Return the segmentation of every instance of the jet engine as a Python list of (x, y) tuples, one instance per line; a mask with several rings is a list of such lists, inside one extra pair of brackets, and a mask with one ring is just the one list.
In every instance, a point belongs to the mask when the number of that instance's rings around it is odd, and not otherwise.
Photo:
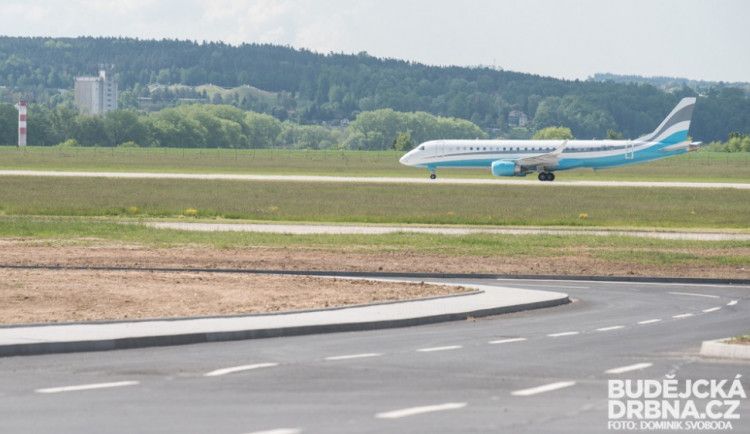
[(491, 171), (494, 176), (525, 176), (526, 172), (522, 171), (521, 167), (510, 161), (499, 160), (493, 162), (491, 166)]

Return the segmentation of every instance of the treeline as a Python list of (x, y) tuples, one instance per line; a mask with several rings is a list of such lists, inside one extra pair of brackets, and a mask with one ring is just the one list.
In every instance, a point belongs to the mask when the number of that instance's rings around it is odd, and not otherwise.
[(731, 134), (729, 140), (726, 142), (715, 141), (708, 144), (705, 148), (707, 151), (720, 152), (750, 152), (750, 135), (746, 135), (735, 132)]
[[(68, 106), (59, 106), (51, 110), (43, 105), (29, 105), (27, 144), (34, 146), (119, 146), (240, 149), (253, 148), (382, 150), (391, 149), (406, 150), (424, 141), (436, 138), (487, 138), (487, 134), (474, 124), (461, 119), (437, 117), (426, 113), (401, 113), (386, 109), (362, 113), (345, 127), (331, 128), (314, 125), (302, 125), (287, 121), (282, 122), (270, 115), (246, 111), (230, 105), (185, 105), (148, 114), (129, 110), (119, 110), (108, 113), (106, 117), (85, 115)], [(0, 104), (0, 145), (17, 145), (17, 110), (9, 104)]]
[[(72, 90), (74, 77), (97, 74), (99, 64), (115, 64), (123, 109), (159, 109), (179, 104), (179, 98), (205, 97), (201, 91), (173, 90), (167, 85), (181, 84), (192, 88), (208, 82), (225, 88), (251, 86), (276, 97), (265, 98), (246, 96), (227, 99), (214, 96), (208, 103), (228, 104), (247, 111), (269, 114), (281, 121), (289, 120), (306, 125), (357, 118), (360, 113), (386, 109), (407, 113), (426, 112), (435, 116), (468, 120), (496, 137), (531, 136), (535, 131), (551, 126), (568, 126), (577, 138), (603, 137), (609, 129), (631, 139), (652, 130), (682, 97), (697, 95), (687, 84), (666, 93), (649, 84), (562, 80), (488, 68), (433, 67), (399, 60), (374, 58), (366, 53), (351, 55), (331, 53), (326, 55), (280, 46), (249, 44), (234, 46), (222, 43), (167, 40), (156, 41), (125, 38), (32, 38), (0, 37), (0, 102), (10, 103), (22, 98), (52, 109), (66, 102), (66, 95), (58, 90)], [(740, 88), (718, 87), (702, 90), (691, 133), (698, 141), (724, 140), (730, 132), (750, 133), (750, 100)], [(531, 121), (528, 132), (518, 131), (509, 122), (513, 110), (524, 112)]]

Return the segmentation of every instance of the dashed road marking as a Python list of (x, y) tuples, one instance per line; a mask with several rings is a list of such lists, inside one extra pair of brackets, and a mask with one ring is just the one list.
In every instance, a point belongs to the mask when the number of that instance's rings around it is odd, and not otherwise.
[(546, 336), (551, 337), (560, 337), (577, 335), (581, 332), (575, 331), (571, 331), (569, 332), (565, 332), (549, 334)]
[(219, 369), (209, 372), (203, 375), (208, 377), (221, 376), (233, 373), (251, 370), (272, 367), (278, 366), (278, 363), (259, 363), (261, 364), (256, 364), (239, 366)]
[(661, 319), (649, 319), (651, 320), (646, 320), (638, 322), (637, 324), (642, 325), (644, 325), (656, 323), (662, 321)]
[(733, 300), (728, 303), (727, 302), (727, 306), (733, 306), (737, 304), (738, 302), (737, 300)]
[(577, 383), (574, 381), (565, 381), (561, 382), (558, 382), (536, 387), (532, 388), (524, 389), (511, 392), (511, 395), (516, 396), (530, 396), (542, 393), (544, 393), (570, 387)]
[(435, 405), (416, 407), (408, 408), (386, 412), (376, 414), (374, 417), (384, 419), (394, 419), (418, 415), (427, 413), (452, 410), (464, 408), (469, 404), (465, 403), (447, 403), (445, 404)]
[(711, 308), (705, 309), (701, 312), (705, 313), (709, 313), (717, 311), (721, 309), (721, 307), (713, 307), (715, 308)]
[(692, 296), (697, 297), (716, 298), (720, 298), (719, 296), (707, 294), (694, 293), (674, 292), (669, 292), (669, 294), (673, 295)]
[(613, 326), (601, 328), (596, 329), (596, 331), (604, 332), (609, 331), (616, 330), (624, 328), (624, 326), (618, 325), (617, 326)]
[(378, 357), (384, 355), (381, 353), (364, 353), (362, 354), (345, 355), (339, 356), (334, 356), (326, 357), (325, 360), (330, 361), (350, 360), (353, 359), (367, 358)]
[(56, 393), (70, 392), (91, 390), (111, 388), (139, 385), (139, 381), (121, 381), (119, 382), (101, 383), (71, 386), (38, 389), (34, 392), (47, 394)]
[(463, 346), (457, 345), (453, 346), (434, 347), (418, 349), (417, 351), (420, 352), (430, 352), (445, 351), (459, 349), (463, 348)]
[(681, 319), (691, 317), (695, 315), (692, 313), (684, 313), (686, 314), (681, 314), (672, 316), (673, 319)]
[(619, 374), (639, 370), (645, 369), (649, 367), (653, 366), (653, 363), (640, 363), (636, 364), (606, 370), (605, 373), (610, 374)]
[(259, 431), (248, 433), (246, 434), (298, 434), (302, 432), (302, 430), (298, 428), (282, 428), (278, 429), (274, 429), (270, 430)]
[(528, 339), (524, 338), (507, 338), (509, 339), (504, 339), (492, 341), (489, 342), (489, 344), (502, 344), (518, 342), (526, 341)]

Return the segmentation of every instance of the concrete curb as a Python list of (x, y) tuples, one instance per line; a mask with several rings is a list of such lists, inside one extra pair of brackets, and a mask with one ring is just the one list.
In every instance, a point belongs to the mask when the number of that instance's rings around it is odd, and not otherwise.
[(127, 271), (184, 272), (243, 274), (266, 274), (326, 277), (351, 277), (375, 279), (391, 279), (406, 278), (429, 279), (490, 279), (535, 280), (582, 281), (607, 282), (671, 283), (687, 284), (750, 285), (750, 279), (708, 278), (688, 278), (633, 276), (572, 275), (547, 275), (511, 274), (469, 273), (389, 272), (330, 271), (286, 270), (189, 268), (147, 267), (108, 267), (29, 265), (8, 265), (0, 264), (0, 268), (13, 269), (81, 270)]
[(731, 344), (723, 342), (731, 338), (725, 338), (723, 339), (708, 341), (703, 341), (700, 352), (701, 356), (726, 358), (737, 359), (745, 359), (750, 360), (750, 345)]
[(462, 286), (478, 288), (480, 292), (459, 297), (451, 296), (422, 300), (281, 314), (221, 317), (102, 323), (57, 324), (45, 326), (36, 325), (27, 327), (19, 326), (0, 329), (0, 357), (114, 350), (238, 340), (255, 339), (328, 333), (362, 331), (415, 326), (489, 316), (562, 305), (571, 302), (567, 294), (547, 291), (537, 291), (463, 284)]

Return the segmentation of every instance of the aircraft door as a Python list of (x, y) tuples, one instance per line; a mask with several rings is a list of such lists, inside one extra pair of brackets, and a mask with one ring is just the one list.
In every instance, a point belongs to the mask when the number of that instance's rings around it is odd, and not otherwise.
[(445, 145), (444, 141), (439, 141), (436, 143), (435, 150), (435, 155), (436, 157), (440, 157), (444, 156), (444, 151)]

